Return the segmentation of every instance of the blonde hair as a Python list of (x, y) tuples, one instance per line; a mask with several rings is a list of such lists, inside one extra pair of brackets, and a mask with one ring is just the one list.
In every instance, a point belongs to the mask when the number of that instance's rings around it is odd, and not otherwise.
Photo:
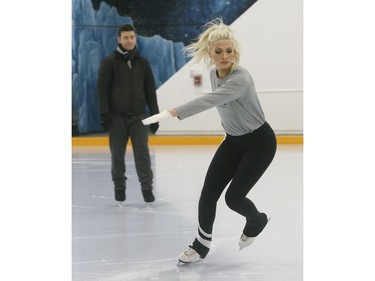
[(240, 57), (239, 48), (239, 44), (235, 37), (231, 28), (225, 24), (221, 18), (217, 18), (207, 23), (204, 27), (205, 31), (199, 35), (197, 42), (192, 43), (184, 48), (184, 52), (190, 57), (193, 57), (193, 60), (197, 63), (203, 59), (207, 66), (211, 68), (214, 64), (214, 61), (210, 58), (209, 53), (214, 42), (218, 40), (231, 40), (233, 44), (234, 52), (234, 60), (232, 66), (231, 71), (236, 68), (239, 64)]

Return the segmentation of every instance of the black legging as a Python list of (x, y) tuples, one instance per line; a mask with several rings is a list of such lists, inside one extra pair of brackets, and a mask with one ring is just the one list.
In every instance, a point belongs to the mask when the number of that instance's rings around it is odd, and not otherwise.
[(241, 136), (233, 136), (227, 135), (225, 139), (219, 147), (214, 156), (208, 169), (199, 202), (199, 226), (207, 233), (211, 235), (215, 218), (217, 202), (227, 184), (231, 181), (225, 196), (226, 204), (234, 211), (249, 219), (254, 219), (260, 214), (252, 201), (246, 197), (247, 194), (260, 178), (274, 158), (276, 150), (276, 140), (274, 132), (267, 122), (259, 128), (251, 133)]

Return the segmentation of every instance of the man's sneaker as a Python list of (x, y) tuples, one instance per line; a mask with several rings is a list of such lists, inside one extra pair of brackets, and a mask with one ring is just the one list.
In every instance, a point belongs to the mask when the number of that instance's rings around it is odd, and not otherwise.
[(126, 200), (125, 187), (123, 186), (115, 186), (115, 200), (121, 202), (125, 201)]
[(260, 217), (255, 220), (247, 220), (247, 222), (244, 229), (242, 234), (239, 240), (239, 244), (240, 250), (248, 246), (254, 242), (256, 238), (263, 230), (267, 224), (269, 220), (266, 214), (262, 213), (260, 213)]
[(179, 261), (183, 263), (190, 263), (199, 261), (201, 258), (197, 251), (190, 247), (188, 249), (179, 255)]
[(150, 203), (150, 202), (154, 202), (155, 200), (155, 198), (152, 192), (152, 189), (142, 189), (142, 194), (145, 202)]

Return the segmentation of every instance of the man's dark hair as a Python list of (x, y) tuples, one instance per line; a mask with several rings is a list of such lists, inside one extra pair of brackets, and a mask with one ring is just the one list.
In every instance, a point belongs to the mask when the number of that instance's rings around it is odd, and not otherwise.
[(134, 26), (130, 24), (123, 24), (125, 25), (121, 25), (118, 29), (118, 37), (120, 37), (122, 32), (127, 31), (134, 31), (135, 34), (136, 32), (136, 30)]

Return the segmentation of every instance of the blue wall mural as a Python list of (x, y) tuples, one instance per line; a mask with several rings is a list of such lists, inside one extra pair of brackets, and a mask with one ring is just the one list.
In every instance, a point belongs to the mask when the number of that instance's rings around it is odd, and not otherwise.
[(147, 58), (151, 65), (157, 87), (159, 87), (189, 61), (182, 52), (182, 48), (198, 37), (203, 25), (214, 18), (220, 17), (229, 25), (256, 2), (256, 0), (209, 0), (205, 1), (197, 0), (161, 0), (157, 1), (151, 0), (72, 0), (72, 112), (73, 134), (87, 134), (101, 131), (96, 88), (97, 77), (100, 64), (103, 57), (113, 52), (117, 45), (116, 32), (118, 26), (127, 23), (133, 24), (137, 28), (138, 42), (137, 46), (141, 55)]

